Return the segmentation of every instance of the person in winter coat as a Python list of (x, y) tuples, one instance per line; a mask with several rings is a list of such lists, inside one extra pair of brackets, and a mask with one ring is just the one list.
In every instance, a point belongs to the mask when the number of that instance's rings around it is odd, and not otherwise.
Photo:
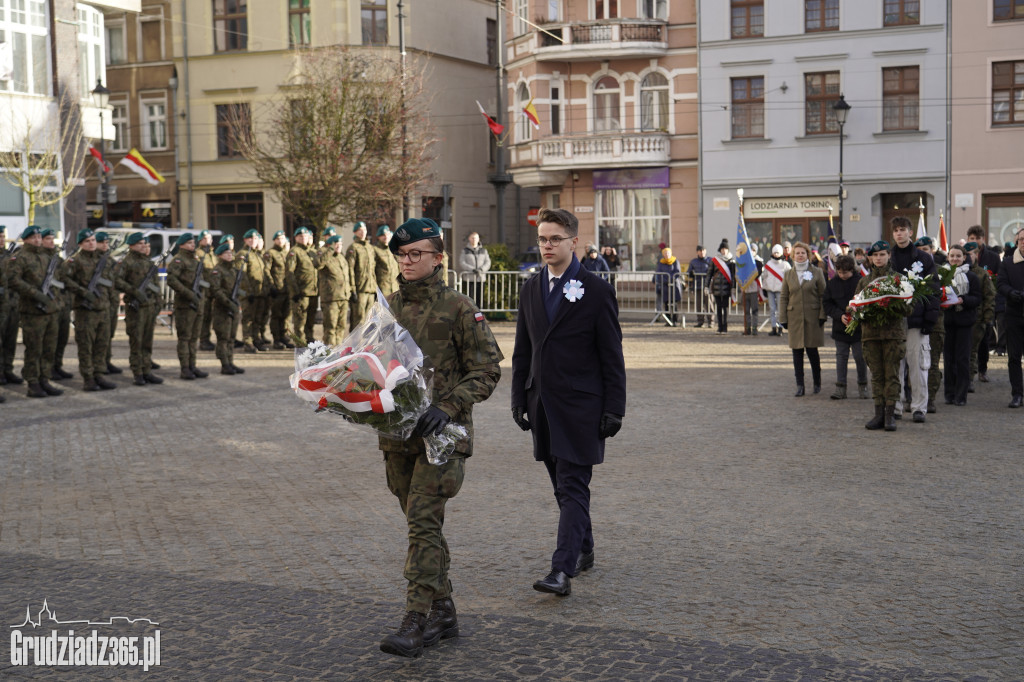
[(678, 310), (682, 295), (681, 280), (681, 269), (677, 258), (673, 256), (670, 248), (666, 247), (662, 251), (662, 256), (656, 268), (656, 273), (653, 277), (656, 287), (659, 310), (664, 313), (670, 315), (670, 321), (666, 321), (666, 326), (672, 326), (678, 323), (679, 314)]
[(852, 334), (847, 334), (845, 330), (849, 322), (846, 311), (853, 296), (860, 276), (856, 271), (856, 263), (852, 256), (843, 255), (836, 258), (835, 262), (836, 276), (827, 282), (823, 300), (823, 306), (826, 314), (832, 321), (832, 330), (831, 335), (836, 345), (836, 390), (830, 397), (834, 399), (847, 399), (847, 373), (849, 357), (852, 353), (857, 370), (858, 398), (869, 399), (867, 369), (862, 353), (861, 332), (859, 325)]
[(694, 296), (697, 316), (697, 328), (702, 327), (706, 323), (710, 329), (711, 324), (710, 311), (709, 268), (711, 267), (706, 251), (702, 245), (698, 245), (696, 249), (696, 257), (691, 260), (687, 272), (687, 279)]
[(1024, 403), (1024, 376), (1022, 376), (1022, 348), (1024, 348), (1024, 228), (1017, 232), (1015, 237), (1016, 249), (1005, 256), (1000, 266), (997, 289), (1004, 297), (1006, 301), (1005, 313), (1006, 349), (1008, 361), (1008, 370), (1011, 388), (1011, 401), (1008, 408), (1020, 408)]
[(717, 334), (727, 334), (729, 304), (736, 287), (736, 264), (729, 250), (728, 240), (723, 238), (717, 255), (711, 259), (709, 286), (715, 301), (716, 306)]
[(824, 335), (823, 328), (826, 317), (822, 302), (826, 282), (822, 271), (810, 264), (810, 249), (804, 242), (797, 242), (793, 247), (794, 267), (785, 274), (780, 299), (780, 322), (788, 331), (789, 345), (792, 351), (797, 388), (795, 396), (800, 397), (805, 394), (803, 359), (805, 350), (811, 367), (814, 393), (819, 393), (821, 388), (821, 372), (818, 348), (824, 345)]
[(782, 336), (782, 330), (778, 315), (780, 299), (784, 277), (787, 271), (791, 269), (790, 263), (783, 258), (783, 247), (779, 244), (775, 244), (771, 251), (771, 258), (765, 265), (762, 271), (761, 280), (762, 286), (768, 297), (771, 328), (770, 336)]
[(982, 284), (976, 273), (972, 272), (964, 248), (959, 245), (952, 245), (947, 252), (948, 263), (955, 270), (952, 287), (959, 301), (954, 305), (946, 307), (943, 316), (946, 331), (943, 358), (945, 371), (944, 382), (945, 403), (960, 406), (965, 405), (970, 379), (970, 359), (972, 344), (972, 332), (975, 323), (978, 319), (979, 307), (982, 301)]
[(474, 232), (467, 237), (467, 245), (459, 255), (458, 266), (462, 280), (467, 283), (467, 293), (477, 306), (482, 306), (483, 285), (486, 279), (486, 274), (491, 268), (491, 258), (488, 251), (480, 245), (480, 238), (478, 233)]

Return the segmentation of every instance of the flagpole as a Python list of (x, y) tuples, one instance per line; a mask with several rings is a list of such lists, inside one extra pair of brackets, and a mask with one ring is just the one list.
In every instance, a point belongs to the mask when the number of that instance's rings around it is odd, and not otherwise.
[[(512, 177), (506, 173), (505, 165), (504, 144), (498, 144), (496, 151), (496, 164), (495, 173), (488, 177), (488, 182), (494, 186), (495, 190), (497, 221), (498, 243), (505, 243), (504, 195), (506, 186), (512, 183)], [(505, 90), (502, 30), (504, 18), (502, 14), (502, 0), (495, 0), (496, 10), (496, 30), (497, 62), (496, 67), (497, 115), (497, 123), (501, 124), (503, 116), (504, 102), (503, 91)]]

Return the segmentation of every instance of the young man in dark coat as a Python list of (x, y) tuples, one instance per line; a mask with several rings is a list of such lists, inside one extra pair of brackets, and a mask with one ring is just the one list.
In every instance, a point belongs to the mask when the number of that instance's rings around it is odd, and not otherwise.
[(1011, 401), (1007, 407), (1018, 408), (1024, 405), (1024, 376), (1022, 376), (1022, 350), (1024, 350), (1024, 229), (1020, 229), (1015, 236), (1016, 249), (1004, 258), (1000, 266), (997, 289), (1006, 298), (1005, 322), (1009, 377), (1011, 386)]
[(856, 264), (852, 256), (842, 255), (835, 260), (836, 276), (827, 282), (823, 299), (823, 305), (826, 315), (832, 319), (832, 336), (836, 345), (836, 390), (830, 397), (834, 399), (847, 399), (847, 378), (848, 360), (852, 352), (857, 372), (858, 396), (865, 399), (869, 398), (867, 368), (863, 358), (860, 328), (855, 329), (852, 335), (845, 332), (847, 324), (843, 321), (850, 301), (854, 295), (860, 276), (856, 271)]
[(587, 271), (575, 256), (579, 220), (564, 209), (542, 209), (538, 216), (538, 242), (545, 267), (524, 284), (521, 294), (513, 359), (512, 404), (513, 419), (524, 430), (532, 430), (535, 458), (546, 466), (560, 511), (556, 548), (552, 557), (550, 574), (533, 584), (535, 590), (565, 596), (571, 593), (571, 578), (594, 565), (594, 544), (590, 516), (590, 484), (593, 465), (603, 462), (605, 441), (619, 431), (625, 410), (625, 373), (616, 297), (613, 287), (601, 277)]

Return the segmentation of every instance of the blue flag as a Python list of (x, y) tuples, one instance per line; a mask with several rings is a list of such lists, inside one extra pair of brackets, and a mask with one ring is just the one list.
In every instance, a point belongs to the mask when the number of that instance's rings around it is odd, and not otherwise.
[(736, 245), (736, 262), (737, 284), (741, 289), (745, 287), (758, 277), (758, 269), (752, 253), (750, 250), (750, 245), (747, 234), (741, 208), (737, 230)]

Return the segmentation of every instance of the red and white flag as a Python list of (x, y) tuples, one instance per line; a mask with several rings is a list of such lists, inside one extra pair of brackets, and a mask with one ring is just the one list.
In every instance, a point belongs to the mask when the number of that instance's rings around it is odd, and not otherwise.
[(164, 177), (157, 172), (142, 156), (135, 148), (132, 148), (128, 154), (119, 163), (125, 165), (138, 174), (150, 184), (155, 185), (159, 184), (165, 181)]
[(94, 157), (101, 166), (105, 172), (110, 173), (112, 169), (105, 161), (102, 154), (93, 146), (89, 144), (89, 150), (90, 154)]
[(476, 101), (481, 113), (485, 119), (492, 133), (497, 136), (501, 135), (504, 131), (504, 126), (498, 123), (488, 115), (480, 103)]

